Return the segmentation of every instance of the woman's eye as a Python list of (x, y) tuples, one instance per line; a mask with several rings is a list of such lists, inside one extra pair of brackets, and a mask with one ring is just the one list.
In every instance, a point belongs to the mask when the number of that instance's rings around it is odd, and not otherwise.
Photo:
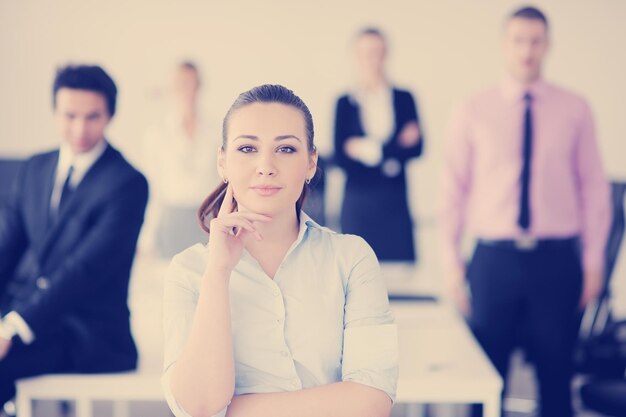
[(278, 152), (281, 153), (292, 153), (296, 152), (296, 149), (294, 147), (290, 146), (283, 146), (278, 148)]
[(255, 151), (255, 148), (251, 146), (242, 146), (238, 148), (239, 151), (245, 153), (250, 153)]

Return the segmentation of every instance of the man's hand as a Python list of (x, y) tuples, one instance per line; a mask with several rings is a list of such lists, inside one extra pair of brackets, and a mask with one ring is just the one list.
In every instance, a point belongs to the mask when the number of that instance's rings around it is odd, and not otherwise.
[(466, 287), (465, 274), (465, 270), (462, 268), (455, 267), (449, 269), (445, 275), (444, 280), (444, 294), (456, 307), (464, 316), (468, 316), (470, 314), (471, 310), (469, 299)]
[(0, 337), (0, 360), (3, 360), (6, 356), (11, 348), (12, 342), (10, 339), (5, 339), (7, 338)]
[(592, 301), (596, 299), (600, 294), (603, 284), (603, 277), (601, 272), (595, 271), (584, 271), (583, 287), (579, 305), (580, 308), (583, 309)]
[(418, 125), (416, 121), (412, 121), (405, 124), (399, 134), (399, 143), (401, 147), (408, 148), (417, 145), (420, 139), (420, 130)]
[(381, 143), (370, 140), (365, 140), (361, 137), (349, 137), (344, 146), (344, 150), (349, 157), (371, 167), (378, 165), (381, 161), (383, 156)]

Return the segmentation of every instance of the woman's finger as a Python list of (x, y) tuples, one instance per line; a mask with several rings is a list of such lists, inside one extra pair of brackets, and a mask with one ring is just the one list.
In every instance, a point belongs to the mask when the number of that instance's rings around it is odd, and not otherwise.
[(235, 228), (242, 228), (247, 230), (251, 232), (255, 232), (256, 230), (253, 225), (252, 222), (244, 218), (232, 216), (226, 216), (217, 218), (212, 221), (215, 226), (219, 228), (222, 232), (229, 233)]
[(273, 219), (269, 216), (252, 212), (239, 211), (237, 212), (231, 213), (231, 215), (245, 218), (246, 219), (253, 222), (255, 221), (264, 222), (268, 222), (272, 220)]
[(232, 187), (230, 183), (228, 183), (223, 201), (221, 205), (218, 213), (218, 217), (224, 216), (233, 212), (234, 205), (233, 198), (233, 194)]

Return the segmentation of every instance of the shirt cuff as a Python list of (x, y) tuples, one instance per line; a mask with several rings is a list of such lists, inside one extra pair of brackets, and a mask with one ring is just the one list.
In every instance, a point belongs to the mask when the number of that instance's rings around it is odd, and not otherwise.
[(398, 357), (397, 326), (393, 324), (386, 324), (382, 325), (362, 326), (349, 327), (345, 330), (342, 367), (342, 380), (360, 383), (386, 392), (393, 402), (395, 400), (398, 375)]
[(13, 335), (18, 335), (22, 341), (26, 345), (30, 344), (34, 341), (35, 337), (30, 327), (18, 313), (14, 311), (10, 311), (4, 318), (4, 325), (8, 327), (13, 329)]
[(15, 334), (15, 329), (8, 325), (4, 322), (0, 320), (0, 338), (2, 338), (6, 340), (11, 340)]
[(356, 142), (355, 150), (357, 159), (365, 165), (371, 167), (378, 166), (381, 162), (383, 157), (381, 144), (370, 139), (361, 139)]

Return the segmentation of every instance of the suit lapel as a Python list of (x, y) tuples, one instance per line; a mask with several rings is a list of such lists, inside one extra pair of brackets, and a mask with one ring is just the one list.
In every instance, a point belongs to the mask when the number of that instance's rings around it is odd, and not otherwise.
[(82, 180), (73, 192), (59, 212), (56, 221), (51, 225), (44, 242), (42, 253), (46, 253), (53, 242), (66, 223), (76, 211), (81, 201), (85, 201), (86, 197), (99, 191), (98, 188), (103, 185), (98, 183), (101, 181), (102, 174), (106, 172), (109, 166), (111, 161), (115, 156), (117, 152), (109, 144), (100, 157), (87, 172)]
[(396, 142), (398, 139), (398, 135), (403, 126), (402, 123), (402, 116), (401, 112), (402, 108), (402, 103), (400, 103), (400, 96), (397, 89), (393, 87), (392, 92), (392, 97), (394, 117), (394, 129), (392, 138), (395, 138)]
[(41, 168), (40, 176), (41, 180), (38, 184), (41, 184), (37, 194), (37, 202), (33, 206), (37, 212), (33, 219), (35, 226), (33, 229), (39, 231), (40, 235), (38, 241), (42, 242), (51, 227), (50, 202), (55, 180), (57, 167), (58, 163), (59, 153), (57, 150), (49, 156)]

